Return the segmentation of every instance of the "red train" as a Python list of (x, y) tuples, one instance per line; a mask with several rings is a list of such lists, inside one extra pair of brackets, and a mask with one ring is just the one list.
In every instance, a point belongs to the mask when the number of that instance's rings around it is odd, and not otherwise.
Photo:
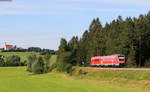
[(105, 56), (101, 56), (93, 57), (91, 59), (90, 65), (93, 66), (122, 66), (126, 63), (126, 59), (125, 55), (118, 54), (114, 54), (114, 55)]

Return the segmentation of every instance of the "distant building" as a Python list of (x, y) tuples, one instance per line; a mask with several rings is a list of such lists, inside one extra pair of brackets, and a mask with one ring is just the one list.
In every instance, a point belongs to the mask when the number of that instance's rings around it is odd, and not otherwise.
[(5, 44), (4, 49), (5, 50), (9, 51), (7, 50), (13, 50), (14, 48), (14, 46), (13, 45), (9, 45)]
[(24, 51), (25, 49), (21, 47), (17, 47), (16, 45), (9, 45), (5, 43), (4, 50), (5, 51)]
[(20, 47), (16, 47), (15, 50), (26, 50), (24, 48)]

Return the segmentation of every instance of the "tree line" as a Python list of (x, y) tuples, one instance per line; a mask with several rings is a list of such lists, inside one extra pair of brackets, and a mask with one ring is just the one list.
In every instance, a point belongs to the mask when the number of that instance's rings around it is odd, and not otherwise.
[(28, 55), (27, 69), (28, 72), (31, 72), (37, 74), (41, 74), (46, 73), (50, 71), (50, 61), (51, 55), (47, 54), (42, 57), (42, 56), (37, 57), (37, 56), (33, 54), (29, 56)]
[(49, 72), (51, 69), (50, 64), (50, 60), (51, 56), (52, 55), (48, 54), (42, 56), (38, 56), (34, 54), (32, 54), (28, 56), (28, 60), (26, 61), (22, 61), (20, 57), (16, 55), (13, 55), (6, 57), (2, 55), (0, 55), (0, 67), (7, 67), (12, 66), (10, 67), (22, 66), (26, 66), (27, 71), (30, 72), (37, 74), (41, 74)]
[(39, 47), (30, 47), (26, 49), (17, 49), (19, 50), (15, 49), (9, 50), (4, 50), (4, 48), (0, 48), (0, 51), (5, 52), (38, 52), (42, 55), (50, 54), (54, 54), (52, 55), (56, 54), (56, 51), (55, 50), (47, 49), (43, 48), (43, 49)]
[(20, 57), (16, 55), (12, 55), (7, 57), (5, 57), (2, 55), (0, 55), (0, 67), (14, 66), (25, 66), (26, 65), (26, 61), (21, 61), (21, 58)]
[(140, 15), (138, 18), (134, 17), (133, 18), (129, 17), (128, 16), (125, 20), (120, 16), (116, 19), (111, 22), (112, 23), (106, 23), (103, 27), (102, 25), (99, 19), (100, 18), (93, 19), (88, 29), (83, 34), (81, 38), (77, 37), (78, 36), (73, 36), (70, 41), (68, 41), (64, 38), (62, 38), (60, 44), (58, 52), (58, 58), (57, 62), (60, 67), (62, 70), (69, 65), (70, 66), (89, 66), (90, 60), (91, 57), (95, 56), (99, 56), (115, 54), (123, 54), (126, 56), (126, 60), (127, 62), (125, 67), (150, 67), (150, 12), (148, 12), (148, 13), (144, 15)]

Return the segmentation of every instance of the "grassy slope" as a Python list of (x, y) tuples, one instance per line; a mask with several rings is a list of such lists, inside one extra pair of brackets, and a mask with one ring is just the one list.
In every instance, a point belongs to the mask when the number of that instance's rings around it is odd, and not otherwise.
[(0, 68), (0, 92), (143, 92), (140, 90), (136, 90), (131, 88), (127, 88), (121, 87), (106, 83), (97, 82), (81, 80), (77, 80), (67, 76), (63, 74), (57, 73), (52, 73), (41, 75), (34, 75), (26, 72), (24, 67), (13, 67), (15, 68), (7, 67), (3, 67), (5, 68)]
[[(3, 55), (7, 57), (12, 55), (16, 55), (20, 56), (23, 61), (28, 59), (27, 58), (27, 57), (32, 54), (36, 54), (38, 56), (41, 54), (34, 52), (0, 52), (0, 55)], [(57, 58), (57, 55), (52, 55), (51, 58), (51, 64), (55, 63)]]
[[(130, 71), (125, 70), (121, 71), (123, 70), (116, 70), (118, 71), (114, 70), (104, 69), (100, 70), (91, 68), (84, 68), (76, 67), (76, 71), (72, 74), (76, 77), (74, 78), (86, 79), (88, 80), (101, 82), (108, 83), (114, 85), (122, 86), (124, 87), (133, 88), (137, 89), (142, 90), (145, 92), (150, 92), (149, 89), (150, 91), (150, 71), (136, 71), (128, 70)], [(81, 72), (82, 70), (82, 74)], [(84, 74), (85, 73), (87, 74)]]
[(50, 62), (51, 65), (55, 63), (56, 63), (57, 57), (57, 55), (52, 55), (50, 60), (51, 64)]
[(27, 60), (27, 56), (31, 55), (29, 54), (34, 54), (39, 55), (39, 53), (31, 52), (0, 52), (0, 55), (3, 55), (7, 57), (11, 55), (17, 55), (21, 57), (22, 61)]

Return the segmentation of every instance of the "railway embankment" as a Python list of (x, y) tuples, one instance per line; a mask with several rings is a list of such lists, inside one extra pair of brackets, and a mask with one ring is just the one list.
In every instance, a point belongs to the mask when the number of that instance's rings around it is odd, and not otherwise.
[(146, 91), (150, 90), (150, 72), (149, 70), (145, 70), (145, 72), (142, 68), (142, 70), (136, 69), (131, 70), (131, 69), (122, 70), (122, 69), (103, 68), (99, 68), (83, 67), (75, 67), (75, 71), (73, 73), (72, 71), (72, 76), (75, 78), (87, 81), (92, 81), (101, 82), (101, 83), (105, 82), (115, 85), (128, 87), (133, 88), (145, 90), (145, 92), (148, 92)]

